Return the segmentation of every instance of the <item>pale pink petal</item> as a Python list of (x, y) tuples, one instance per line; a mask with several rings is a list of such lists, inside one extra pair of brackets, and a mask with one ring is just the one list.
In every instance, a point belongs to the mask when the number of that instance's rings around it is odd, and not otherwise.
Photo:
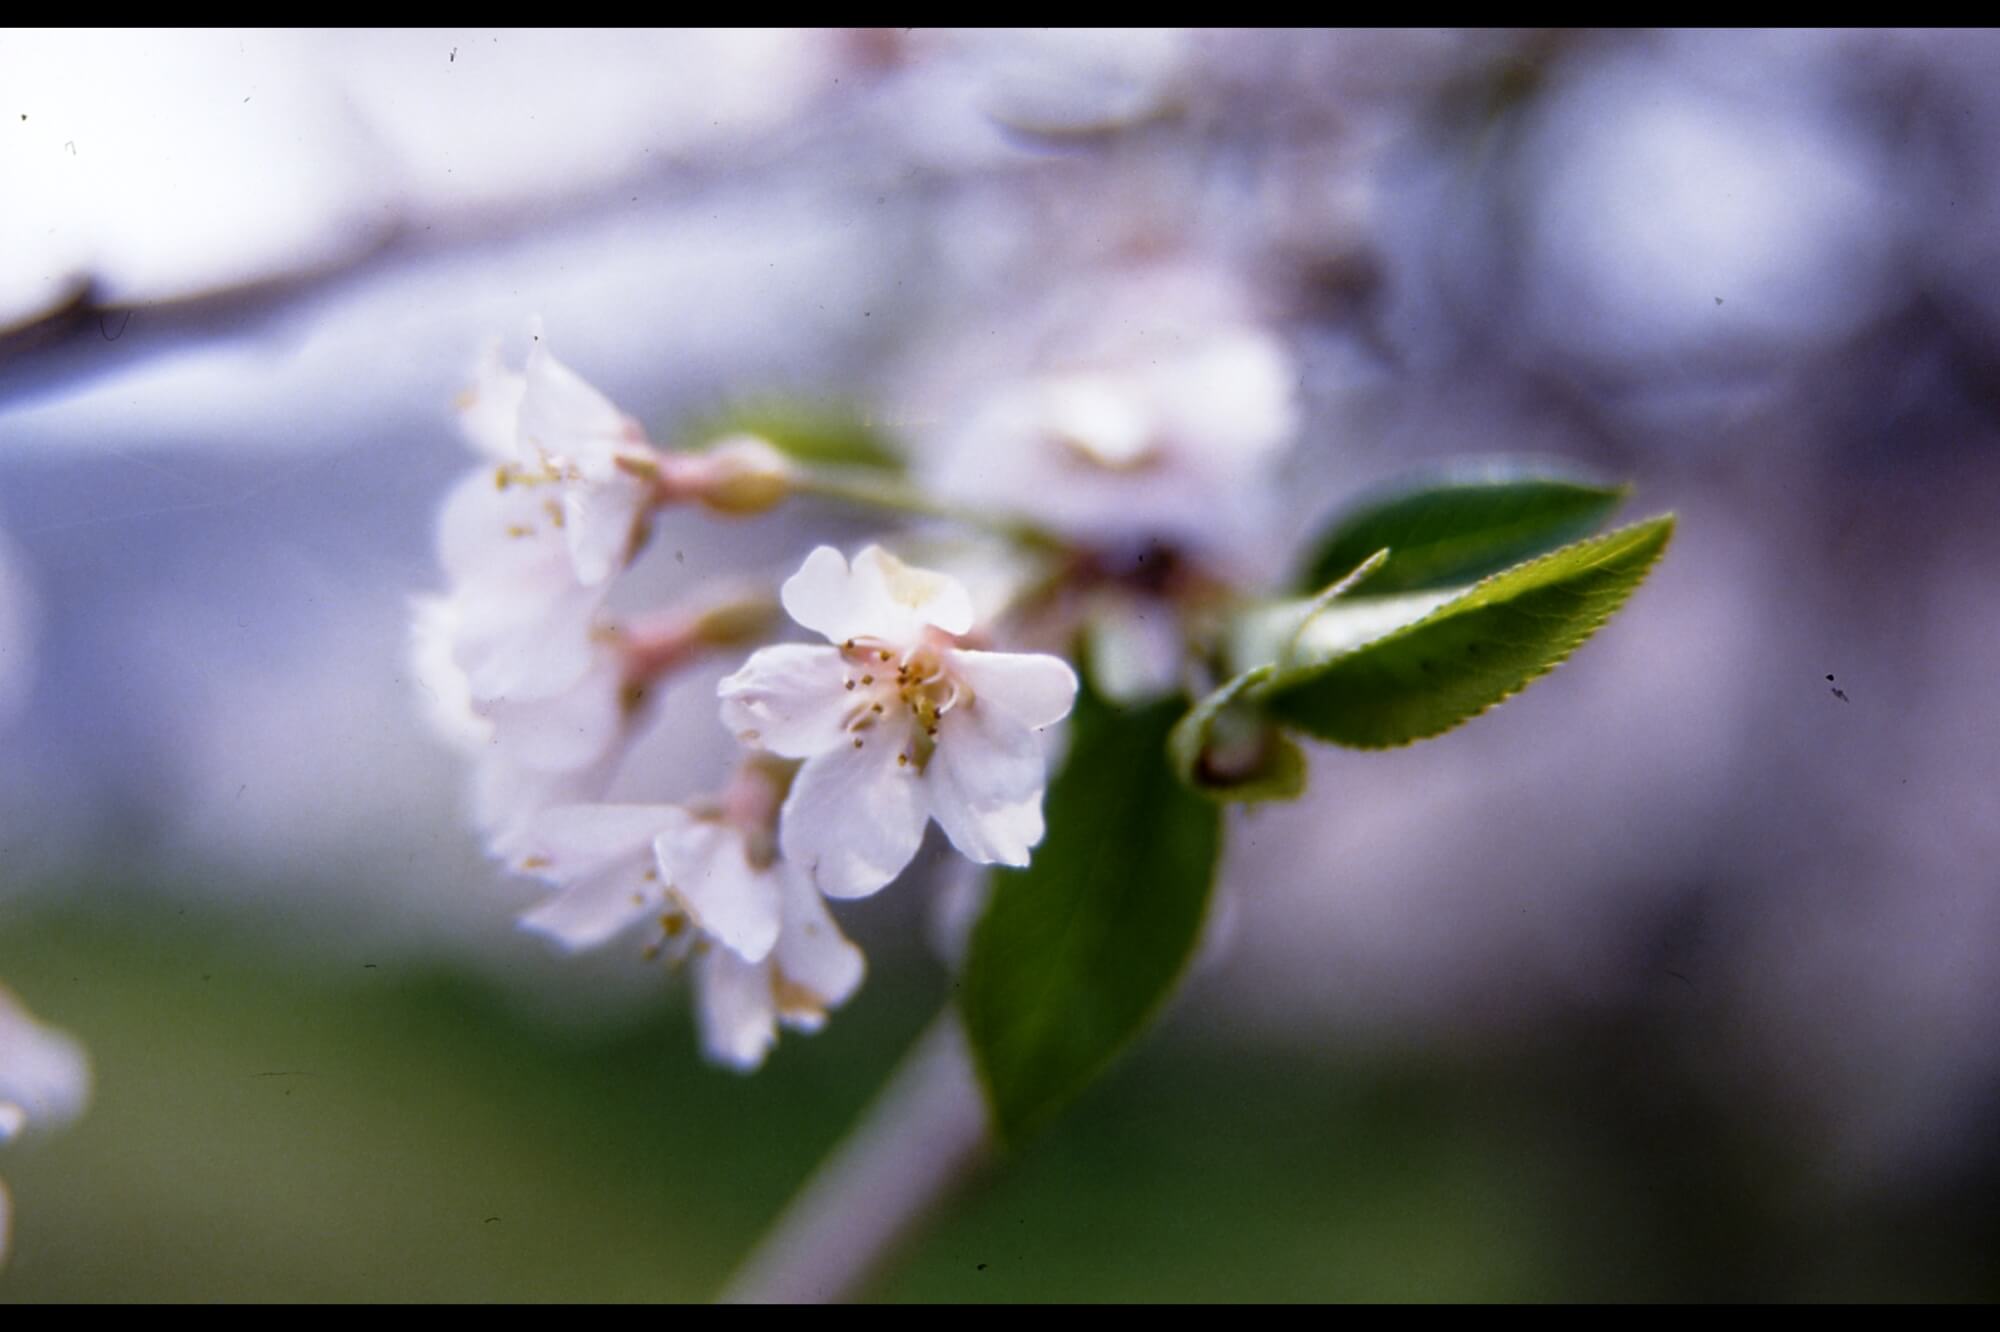
[(1046, 762), (1038, 736), (1010, 715), (977, 703), (950, 711), (940, 723), (937, 747), (923, 776), (929, 811), (958, 850), (974, 862), (1026, 866), (1030, 852), (1045, 832), (1041, 808), (1046, 779)]
[(457, 405), (461, 430), (474, 449), (499, 464), (522, 462), (518, 428), (520, 408), (526, 384), (524, 375), (506, 368), (500, 358), (497, 342), (489, 342), (478, 360), (472, 385), (462, 394)]
[(879, 731), (871, 733), (859, 750), (849, 744), (807, 761), (799, 772), (781, 813), (780, 838), (784, 856), (808, 874), (823, 894), (848, 899), (872, 894), (896, 877), (916, 854), (927, 818), (914, 767), (897, 765), (894, 737)]
[(1187, 463), (1225, 485), (1240, 486), (1256, 480), (1258, 470), (1289, 442), (1297, 424), (1296, 373), (1283, 346), (1267, 334), (1244, 331), (1215, 338), (1198, 353), (1185, 357), (1157, 376), (1155, 388), (1162, 418), (1171, 423), (1174, 446)]
[(1078, 450), (1097, 465), (1114, 470), (1140, 465), (1155, 445), (1153, 424), (1140, 397), (1118, 378), (1100, 374), (1080, 374), (1053, 378), (1043, 386), (1042, 418), (1048, 431), (1060, 445)]
[(563, 516), (556, 488), (553, 484), (512, 481), (500, 486), (495, 471), (482, 469), (466, 475), (448, 494), (438, 517), (437, 553), (447, 576), (454, 585), (478, 584), (503, 588), (517, 598), (540, 598), (560, 594), (574, 579), (567, 543), (557, 519)]
[(832, 647), (788, 644), (759, 649), (739, 670), (718, 684), (722, 721), (739, 739), (787, 757), (805, 758), (852, 744), (842, 724), (851, 698), (845, 687), (847, 672), (838, 650)]
[(11, 1202), (4, 1181), (0, 1181), (0, 1267), (4, 1267), (10, 1249), (11, 1229)]
[(474, 823), (486, 835), (488, 854), (512, 864), (533, 854), (532, 825), (535, 818), (551, 808), (587, 803), (600, 799), (609, 785), (619, 755), (614, 751), (594, 765), (575, 771), (552, 771), (522, 767), (497, 755), (485, 755), (474, 769), (473, 796)]
[(81, 1047), (71, 1038), (34, 1020), (4, 988), (0, 988), (0, 1103), (17, 1105), (27, 1125), (46, 1126), (67, 1121), (80, 1113), (90, 1094), (90, 1064)]
[(850, 638), (871, 633), (865, 600), (851, 573), (845, 557), (833, 546), (821, 545), (810, 553), (798, 572), (786, 580), (781, 589), (781, 604), (795, 622), (838, 645)]
[(570, 484), (564, 497), (565, 533), (577, 580), (587, 586), (599, 585), (629, 562), (637, 542), (638, 525), (646, 497), (645, 486), (634, 478), (618, 475), (601, 482)]
[(949, 654), (948, 669), (970, 689), (975, 703), (1005, 714), (1023, 727), (1037, 729), (1049, 726), (1069, 715), (1078, 687), (1077, 676), (1067, 663), (1052, 655), (1003, 653), (957, 650)]
[(520, 408), (520, 427), (523, 445), (574, 465), (587, 481), (603, 481), (612, 476), (617, 454), (643, 441), (637, 426), (606, 397), (550, 354), (539, 335), (529, 350), (525, 371), (526, 385)]
[(962, 584), (948, 575), (907, 565), (878, 546), (870, 546), (858, 554), (851, 568), (834, 547), (822, 546), (814, 550), (799, 571), (784, 583), (781, 595), (785, 609), (795, 621), (838, 644), (852, 638), (871, 638), (894, 644), (916, 643), (928, 625), (956, 635), (970, 630), (974, 617), (971, 597)]
[(870, 546), (858, 554), (853, 564), (853, 580), (869, 619), (877, 626), (861, 630), (894, 643), (910, 643), (919, 639), (925, 626), (934, 626), (952, 635), (968, 633), (975, 619), (971, 597), (964, 585), (948, 574), (908, 565), (879, 546)]
[(653, 844), (662, 881), (683, 903), (697, 926), (747, 962), (761, 962), (769, 955), (780, 931), (779, 875), (770, 868), (759, 870), (749, 863), (745, 839), (740, 830), (685, 814), (661, 831)]
[(599, 598), (585, 589), (573, 587), (571, 596), (540, 604), (508, 597), (503, 589), (463, 589), (457, 597), (459, 622), (454, 657), (465, 673), (475, 705), (502, 700), (523, 701), (550, 697), (573, 687), (599, 663), (602, 646), (593, 636)]
[(667, 805), (581, 804), (546, 809), (524, 827), (522, 857), (513, 868), (560, 880), (579, 876), (628, 861), (636, 871), (651, 866), (653, 840), (662, 830), (675, 827), (688, 816), (679, 806)]
[(649, 895), (635, 865), (629, 860), (586, 874), (570, 883), (550, 899), (520, 916), (519, 923), (575, 951), (599, 946), (662, 907), (661, 899)]
[(534, 770), (575, 771), (594, 763), (615, 746), (625, 730), (626, 712), (621, 693), (620, 665), (614, 650), (601, 646), (586, 674), (560, 693), (528, 701), (512, 698), (474, 705), (476, 716), (491, 728), (487, 746), (505, 761)]
[(769, 963), (748, 963), (726, 949), (713, 949), (698, 964), (699, 1018), (704, 1048), (711, 1059), (746, 1073), (760, 1067), (776, 1039), (777, 1005), (770, 981)]
[(448, 598), (425, 596), (412, 599), (412, 627), (408, 658), (409, 669), (422, 695), (423, 712), (435, 731), (459, 749), (474, 750), (492, 739), (492, 724), (475, 713), (467, 675), (454, 659), (454, 643), (459, 619), (456, 605)]
[(777, 973), (776, 988), (781, 1017), (788, 1027), (812, 1032), (824, 1024), (826, 1011), (842, 1005), (860, 984), (866, 968), (862, 951), (845, 938), (806, 876), (793, 870), (783, 874), (782, 902), (784, 922), (772, 958)]

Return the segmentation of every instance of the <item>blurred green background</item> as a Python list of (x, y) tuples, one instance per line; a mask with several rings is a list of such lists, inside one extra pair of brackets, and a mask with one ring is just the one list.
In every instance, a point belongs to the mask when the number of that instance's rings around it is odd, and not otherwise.
[[(818, 1039), (786, 1041), (761, 1075), (743, 1079), (700, 1063), (679, 986), (664, 986), (657, 1015), (579, 1030), (458, 975), (391, 962), (349, 968), (285, 950), (229, 921), (143, 895), (95, 893), (99, 910), (16, 915), (0, 933), (0, 975), (89, 1046), (99, 1077), (91, 1111), (63, 1134), (31, 1138), (3, 1160), (17, 1204), (16, 1252), (0, 1301), (666, 1301), (710, 1298), (767, 1222), (856, 1114), (945, 992), (943, 973), (914, 961), (873, 975), (850, 1009)], [(1547, 1050), (1495, 1060), (1472, 1052), (1277, 1051), (1204, 1028), (1198, 981), (1193, 1000), (1054, 1129), (975, 1190), (873, 1294), (891, 1300), (1485, 1300), (1992, 1296), (1990, 1223), (1945, 1201), (1911, 1215), (1782, 1209), (1803, 1183), (1778, 1141), (1761, 1142), (1677, 1078), (1672, 1040), (1643, 1026), (1568, 1032)]]

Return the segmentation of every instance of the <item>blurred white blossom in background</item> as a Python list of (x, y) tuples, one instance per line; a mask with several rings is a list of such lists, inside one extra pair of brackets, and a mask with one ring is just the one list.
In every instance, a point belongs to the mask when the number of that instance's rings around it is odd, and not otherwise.
[[(0, 985), (0, 1147), (30, 1128), (43, 1129), (59, 1126), (81, 1113), (90, 1091), (89, 1065), (81, 1047), (62, 1033), (37, 1023), (4, 987)], [(0, 1265), (5, 1263), (11, 1236), (11, 1202), (4, 1183), (0, 1183)]]

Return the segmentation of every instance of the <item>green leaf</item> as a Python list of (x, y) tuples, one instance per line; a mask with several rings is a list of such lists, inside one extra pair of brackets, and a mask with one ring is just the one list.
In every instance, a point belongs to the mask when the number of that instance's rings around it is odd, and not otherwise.
[(904, 458), (887, 433), (877, 428), (869, 417), (845, 403), (779, 398), (764, 398), (736, 403), (694, 423), (676, 436), (689, 447), (700, 449), (732, 434), (747, 433), (761, 437), (787, 456), (808, 465), (862, 467), (898, 472), (904, 470)]
[(1165, 760), (1167, 736), (1186, 704), (1177, 698), (1121, 711), (1085, 687), (1074, 711), (1070, 754), (1047, 794), (1047, 832), (1026, 870), (996, 870), (989, 904), (973, 933), (958, 998), (970, 1043), (1002, 1139), (1016, 1143), (1042, 1125), (1087, 1085), (1146, 1024), (1170, 993), (1195, 949), (1208, 904), (1220, 845), (1221, 807), (1181, 787)]
[(1466, 584), (1595, 532), (1628, 492), (1628, 487), (1607, 487), (1578, 475), (1566, 475), (1546, 466), (1532, 470), (1495, 462), (1472, 470), (1454, 469), (1420, 481), (1406, 480), (1362, 500), (1335, 519), (1317, 544), (1300, 586), (1317, 589), (1355, 566), (1373, 550), (1390, 548), (1390, 560), (1367, 580), (1367, 591), (1376, 595)]
[(1320, 620), (1366, 606), (1366, 599), (1339, 604), (1297, 632), (1297, 653), (1244, 691), (1270, 715), (1326, 741), (1361, 748), (1388, 748), (1442, 733), (1502, 701), (1560, 663), (1612, 615), (1644, 578), (1670, 539), (1675, 519), (1667, 515), (1575, 544), (1503, 572), (1455, 595), (1438, 594), (1442, 603), (1414, 621), (1360, 644), (1321, 635)]
[(1267, 677), (1274, 668), (1267, 666), (1241, 674), (1197, 703), (1169, 734), (1168, 751), (1176, 776), (1190, 789), (1212, 800), (1235, 803), (1292, 800), (1305, 791), (1307, 763), (1298, 747), (1255, 708), (1240, 701), (1244, 692)]

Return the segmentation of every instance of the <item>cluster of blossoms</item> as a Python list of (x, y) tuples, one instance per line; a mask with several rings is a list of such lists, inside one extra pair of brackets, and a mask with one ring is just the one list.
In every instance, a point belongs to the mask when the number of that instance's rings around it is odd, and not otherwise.
[[(8, 1142), (28, 1128), (54, 1126), (77, 1115), (88, 1096), (90, 1082), (88, 1065), (82, 1050), (67, 1037), (36, 1022), (4, 987), (0, 987), (0, 1145)], [(9, 1246), (11, 1205), (4, 1185), (0, 1185), (0, 1262), (4, 1262)]]
[(781, 586), (783, 610), (826, 643), (761, 646), (719, 686), (721, 718), (745, 749), (742, 761), (711, 798), (678, 805), (609, 804), (603, 800), (643, 704), (666, 674), (703, 653), (736, 646), (762, 625), (738, 603), (624, 623), (606, 613), (606, 591), (643, 542), (650, 515), (669, 503), (696, 502), (725, 513), (753, 513), (786, 497), (795, 473), (770, 445), (744, 436), (699, 453), (673, 453), (650, 444), (639, 426), (550, 356), (538, 338), (523, 373), (507, 372), (490, 354), (460, 411), (467, 438), (486, 460), (445, 502), (439, 544), (450, 591), (416, 603), (412, 659), (438, 728), (475, 758), (474, 814), (493, 854), (554, 890), (522, 922), (571, 948), (592, 947), (646, 926), (648, 954), (693, 962), (706, 1051), (716, 1060), (745, 1070), (760, 1065), (782, 1025), (811, 1031), (860, 984), (864, 962), (830, 917), (824, 899), (864, 897), (892, 882), (912, 860), (930, 821), (972, 862), (1023, 866), (1043, 832), (1044, 732), (1068, 715), (1078, 684), (1059, 657), (983, 650), (970, 594), (956, 578), (908, 565), (877, 545), (853, 557), (822, 545)]
[(1199, 684), (1206, 613), (1229, 596), (1262, 524), (1272, 463), (1294, 430), (1293, 372), (1280, 346), (1211, 287), (1158, 276), (1099, 303), (1098, 335), (1070, 340), (968, 400), (918, 464), (926, 505), (1007, 517), (996, 530), (1031, 533), (1029, 558), (985, 561), (961, 547), (955, 574), (916, 566), (873, 544), (852, 555), (820, 545), (782, 583), (777, 602), (794, 623), (823, 641), (758, 645), (718, 687), (720, 720), (744, 752), (707, 798), (674, 805), (609, 803), (605, 797), (647, 702), (669, 674), (701, 655), (751, 646), (766, 628), (757, 597), (621, 622), (605, 603), (663, 506), (692, 502), (724, 514), (756, 514), (812, 486), (813, 474), (763, 440), (742, 434), (696, 452), (656, 447), (638, 424), (550, 356), (537, 334), (522, 372), (507, 371), (490, 351), (459, 408), (465, 435), (483, 462), (449, 496), (439, 522), (439, 554), (450, 589), (415, 605), (414, 663), (438, 728), (474, 758), (473, 815), (493, 855), (552, 890), (522, 923), (575, 950), (638, 934), (645, 954), (691, 964), (707, 1054), (738, 1069), (761, 1065), (782, 1026), (812, 1031), (859, 986), (865, 966), (826, 904), (875, 894), (911, 864), (932, 821), (969, 866), (1025, 866), (1043, 835), (1048, 733), (1070, 713), (1080, 681), (1061, 655), (1082, 641), (1099, 692), (1124, 701)]

